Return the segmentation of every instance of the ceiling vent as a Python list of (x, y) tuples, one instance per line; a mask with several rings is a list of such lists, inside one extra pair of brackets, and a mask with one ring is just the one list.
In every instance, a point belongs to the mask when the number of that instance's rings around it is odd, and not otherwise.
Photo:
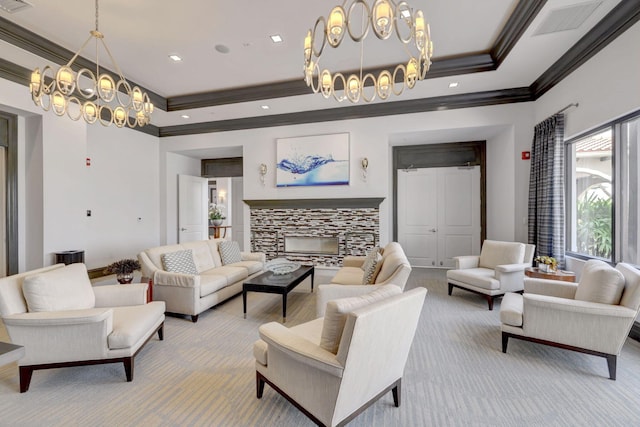
[(33, 6), (31, 4), (23, 0), (0, 0), (0, 9), (6, 11), (10, 13), (14, 13)]
[(538, 35), (547, 34), (576, 29), (581, 26), (592, 13), (601, 5), (602, 1), (592, 1), (581, 3), (561, 8), (551, 10), (542, 23), (538, 26), (533, 35)]

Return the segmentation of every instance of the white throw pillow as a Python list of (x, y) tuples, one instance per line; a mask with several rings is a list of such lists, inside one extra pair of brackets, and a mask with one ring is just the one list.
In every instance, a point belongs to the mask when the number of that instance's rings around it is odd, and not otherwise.
[(95, 297), (85, 264), (76, 263), (54, 270), (25, 277), (22, 288), (29, 312), (41, 312), (88, 309), (95, 307)]
[(509, 242), (485, 240), (482, 246), (479, 261), (479, 266), (484, 268), (493, 269), (498, 265), (520, 264), (524, 262), (525, 245), (517, 242)]
[(333, 353), (337, 354), (344, 327), (347, 319), (347, 314), (357, 309), (373, 303), (402, 293), (402, 291), (397, 285), (384, 285), (372, 292), (361, 296), (332, 300), (327, 303), (321, 336), (320, 346), (324, 349)]
[(194, 262), (192, 249), (184, 250), (162, 254), (161, 258), (165, 271), (170, 272), (195, 275), (199, 274)]
[(218, 245), (223, 265), (233, 264), (242, 261), (241, 254), (238, 242), (234, 241), (221, 241)]
[(369, 251), (365, 260), (363, 267), (364, 272), (362, 282), (363, 285), (374, 284), (376, 277), (380, 270), (382, 263), (381, 264), (382, 257), (379, 252), (379, 248), (375, 247)]
[(591, 264), (593, 265), (585, 265), (582, 275), (575, 294), (575, 300), (587, 301), (592, 302), (615, 305), (619, 304), (625, 284), (625, 279), (621, 272), (605, 263)]

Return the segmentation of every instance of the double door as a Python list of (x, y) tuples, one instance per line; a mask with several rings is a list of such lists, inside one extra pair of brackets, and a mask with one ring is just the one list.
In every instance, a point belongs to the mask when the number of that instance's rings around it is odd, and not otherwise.
[(398, 241), (403, 247), (412, 266), (421, 267), (437, 267), (450, 268), (455, 266), (453, 256), (479, 254), (480, 249), (481, 223), (480, 188), (481, 179), (479, 166), (473, 167), (451, 167), (398, 170), (398, 201), (397, 205)]

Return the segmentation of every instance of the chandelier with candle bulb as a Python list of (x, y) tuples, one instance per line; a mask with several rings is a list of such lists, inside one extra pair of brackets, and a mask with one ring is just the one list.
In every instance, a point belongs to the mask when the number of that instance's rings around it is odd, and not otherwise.
[[(98, 122), (105, 126), (114, 124), (118, 127), (128, 126), (132, 128), (149, 124), (154, 107), (148, 95), (137, 86), (132, 87), (124, 77), (107, 46), (104, 40), (104, 36), (99, 30), (99, 21), (98, 0), (95, 0), (95, 30), (90, 31), (90, 36), (69, 62), (56, 70), (47, 65), (41, 70), (37, 67), (31, 74), (30, 91), (34, 103), (47, 111), (51, 110), (58, 116), (66, 115), (76, 122), (82, 117), (89, 125)], [(83, 67), (76, 72), (72, 68), (73, 63), (91, 40), (95, 40), (96, 56), (96, 72)], [(118, 75), (118, 82), (103, 69), (101, 73), (98, 49), (102, 45)]]
[[(423, 80), (430, 67), (433, 49), (429, 26), (425, 21), (422, 10), (413, 11), (406, 1), (380, 0), (369, 1), (363, 0), (345, 0), (342, 5), (334, 7), (326, 20), (323, 16), (318, 18), (313, 30), (309, 30), (304, 41), (304, 61), (305, 83), (316, 93), (320, 92), (325, 98), (333, 97), (340, 102), (346, 99), (353, 103), (358, 103), (361, 99), (368, 103), (377, 97), (385, 101), (392, 94), (399, 96), (405, 88), (412, 89), (418, 80)], [(379, 40), (387, 40), (394, 36), (399, 42), (399, 49), (406, 51), (408, 60), (375, 73), (363, 73), (364, 42), (371, 29)], [(341, 72), (332, 72), (326, 68), (321, 68), (320, 61), (327, 45), (331, 48), (338, 48), (346, 35), (353, 41), (361, 44), (360, 70), (347, 76)]]

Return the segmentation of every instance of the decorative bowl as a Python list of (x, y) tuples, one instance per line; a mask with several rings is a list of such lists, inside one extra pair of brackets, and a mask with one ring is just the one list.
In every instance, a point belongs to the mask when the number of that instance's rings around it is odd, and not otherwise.
[(270, 261), (265, 264), (265, 268), (270, 271), (276, 275), (281, 275), (288, 274), (296, 270), (300, 267), (300, 264), (296, 262), (293, 262), (283, 258), (278, 258)]

